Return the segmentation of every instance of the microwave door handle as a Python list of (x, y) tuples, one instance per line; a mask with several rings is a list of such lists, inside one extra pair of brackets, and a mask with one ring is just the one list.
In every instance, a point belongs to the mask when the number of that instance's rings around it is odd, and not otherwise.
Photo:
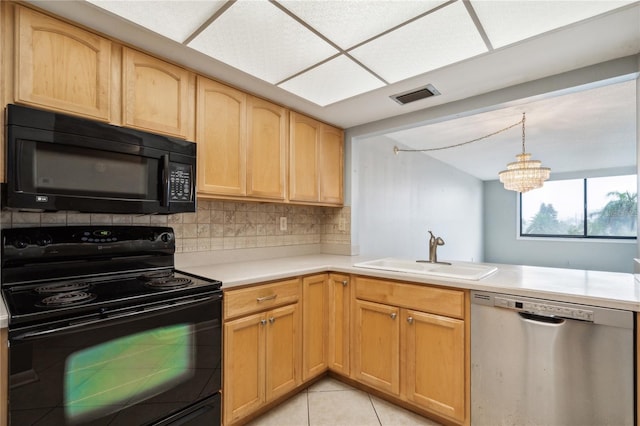
[(169, 155), (167, 154), (161, 156), (162, 166), (162, 191), (160, 203), (162, 207), (169, 207), (170, 187), (170, 178)]

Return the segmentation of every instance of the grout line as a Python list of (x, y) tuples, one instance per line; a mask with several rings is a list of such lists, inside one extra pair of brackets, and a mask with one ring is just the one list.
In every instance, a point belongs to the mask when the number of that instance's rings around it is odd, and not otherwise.
[(369, 399), (372, 407), (373, 409), (380, 426), (382, 426), (382, 423), (376, 409), (375, 404), (374, 404), (372, 399), (371, 394), (367, 393)]
[(311, 426), (310, 415), (310, 405), (309, 392), (309, 388), (306, 389), (307, 408), (307, 426)]

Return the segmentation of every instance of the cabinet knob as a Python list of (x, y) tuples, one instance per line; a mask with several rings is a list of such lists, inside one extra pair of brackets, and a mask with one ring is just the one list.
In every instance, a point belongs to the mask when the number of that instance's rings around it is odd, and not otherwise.
[(261, 325), (265, 325), (267, 321), (264, 319), (263, 318), (260, 322)]
[(346, 280), (344, 280), (341, 282), (344, 288), (345, 287), (348, 285), (348, 281)]
[(269, 320), (269, 321), (272, 325), (275, 321), (275, 317), (270, 317)]
[(411, 316), (407, 318), (407, 322), (410, 324), (413, 324), (414, 321), (413, 316), (412, 318)]
[(396, 319), (397, 315), (398, 314), (394, 312), (390, 314), (391, 319)]

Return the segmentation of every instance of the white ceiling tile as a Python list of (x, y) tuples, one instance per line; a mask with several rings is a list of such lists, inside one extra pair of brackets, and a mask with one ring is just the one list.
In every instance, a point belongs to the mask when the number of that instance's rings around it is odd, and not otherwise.
[(365, 0), (339, 0), (317, 1), (284, 0), (280, 3), (326, 37), (343, 49), (347, 49), (405, 22), (410, 19), (446, 2), (446, 0), (423, 1), (409, 0), (381, 0), (377, 1)]
[(612, 0), (598, 1), (594, 0), (580, 1), (557, 1), (519, 1), (515, 2), (486, 0), (472, 0), (471, 4), (477, 15), (494, 48), (498, 48), (549, 31), (607, 12), (633, 2), (633, 1)]
[(384, 86), (383, 82), (345, 56), (341, 55), (278, 86), (286, 90), (321, 106), (327, 105)]
[(462, 2), (456, 2), (351, 51), (352, 55), (387, 81), (393, 83), (411, 77), (478, 55), (487, 51), (486, 47), (472, 20), (468, 14)]
[(266, 1), (237, 1), (196, 38), (188, 46), (258, 78), (274, 84), (323, 60), (337, 53), (336, 49), (272, 4)]
[(162, 0), (158, 1), (130, 0), (87, 0), (100, 7), (161, 35), (181, 43), (185, 40), (219, 9), (225, 4), (225, 0), (202, 1), (192, 0)]

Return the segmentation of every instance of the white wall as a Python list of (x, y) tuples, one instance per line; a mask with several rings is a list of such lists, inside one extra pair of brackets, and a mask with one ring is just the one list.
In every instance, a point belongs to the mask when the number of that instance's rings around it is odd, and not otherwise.
[(444, 239), (445, 245), (438, 248), (438, 260), (482, 261), (482, 206), (483, 190), (481, 181), (422, 153), (393, 153), (394, 140), (381, 136), (353, 141), (351, 148), (353, 152), (352, 189), (354, 198), (353, 225), (356, 229), (352, 234), (360, 248), (360, 254), (370, 256), (394, 256), (412, 259), (428, 259), (428, 229)]
[(622, 272), (633, 272), (633, 258), (636, 254), (636, 241), (588, 240), (581, 240), (517, 239), (517, 215), (518, 193), (505, 190), (499, 181), (486, 181), (484, 185), (484, 230), (485, 234), (484, 247), (485, 262), (582, 269)]

